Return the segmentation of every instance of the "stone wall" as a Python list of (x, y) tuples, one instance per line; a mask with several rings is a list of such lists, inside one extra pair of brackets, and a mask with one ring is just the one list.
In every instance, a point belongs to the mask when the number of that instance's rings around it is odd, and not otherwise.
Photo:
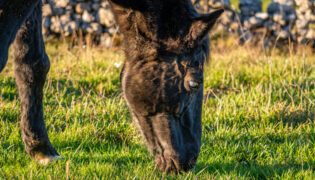
[(73, 36), (86, 35), (90, 35), (102, 45), (109, 47), (112, 45), (112, 38), (119, 30), (115, 23), (114, 17), (110, 9), (109, 3), (107, 1), (97, 0), (43, 0), (43, 32), (44, 36), (59, 35), (66, 37)]
[(295, 0), (295, 2), (298, 7), (296, 11), (297, 15), (296, 26), (296, 30), (297, 38), (298, 42), (303, 43), (313, 40), (313, 44), (314, 43), (315, 35), (315, 0)]
[[(217, 8), (224, 8), (225, 12), (218, 21), (216, 32), (221, 32), (223, 30), (229, 33), (233, 33), (238, 34), (241, 43), (252, 42), (261, 42), (265, 48), (269, 47), (276, 42), (286, 42), (290, 41), (302, 43), (311, 43), (315, 44), (315, 0), (274, 0), (270, 3), (266, 12), (262, 12), (262, 4), (260, 0), (241, 0), (239, 4), (239, 11), (232, 9), (229, 0), (192, 0), (198, 10), (205, 12), (210, 12)], [(83, 36), (89, 35), (93, 37), (96, 42), (107, 47), (112, 46), (113, 38), (120, 31), (115, 24), (114, 17), (107, 1), (97, 0), (44, 0), (43, 13), (43, 32), (45, 36), (59, 36), (61, 35), (66, 37), (80, 34)]]
[(213, 10), (210, 4), (216, 4), (215, 8), (225, 8), (226, 10), (219, 21), (219, 30), (223, 29), (228, 32), (233, 33), (237, 32), (241, 43), (252, 42), (260, 42), (266, 48), (267, 48), (275, 44), (276, 41), (279, 44), (288, 43), (288, 41), (294, 42), (311, 44), (315, 47), (315, 0), (274, 0), (268, 5), (267, 12), (262, 12), (262, 4), (260, 0), (241, 0), (239, 4), (240, 12), (231, 9), (228, 0), (210, 0), (209, 5), (210, 3), (209, 11)]

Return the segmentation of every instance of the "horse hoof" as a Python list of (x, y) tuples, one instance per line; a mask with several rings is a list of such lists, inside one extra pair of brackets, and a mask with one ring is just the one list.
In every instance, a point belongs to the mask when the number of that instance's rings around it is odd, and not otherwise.
[(54, 155), (56, 156), (37, 156), (36, 159), (39, 164), (42, 165), (46, 166), (46, 165), (56, 162), (60, 159), (63, 159), (63, 157), (59, 155)]

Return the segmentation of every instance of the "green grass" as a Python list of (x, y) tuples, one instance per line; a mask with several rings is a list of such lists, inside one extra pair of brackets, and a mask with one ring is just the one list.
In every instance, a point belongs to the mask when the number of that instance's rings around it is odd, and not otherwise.
[[(267, 9), (269, 5), (272, 1), (273, 0), (261, 0), (262, 4), (262, 11), (267, 11)], [(239, 4), (241, 0), (230, 0), (231, 7), (232, 9), (236, 9), (239, 10)]]
[(129, 112), (121, 95), (119, 76), (120, 69), (115, 67), (113, 63), (124, 61), (123, 53), (118, 50), (103, 50), (96, 48), (75, 48), (68, 50), (67, 45), (58, 43), (47, 43), (47, 52), (51, 60), (51, 67), (45, 87), (44, 109), (46, 123), (51, 141), (64, 159), (56, 163), (44, 167), (31, 160), (24, 150), (19, 127), (20, 104), (15, 83), (11, 55), (8, 65), (0, 75), (0, 179), (23, 179), (116, 179), (159, 179), (163, 178), (180, 179), (315, 179), (315, 124), (314, 120), (315, 108), (315, 54), (303, 47), (288, 53), (278, 50), (263, 52), (256, 48), (248, 46), (239, 47), (227, 40), (222, 43), (214, 42), (211, 61), (205, 69), (205, 95), (203, 107), (203, 131), (201, 152), (196, 167), (190, 172), (170, 176), (158, 172), (154, 163), (154, 159), (148, 152), (133, 124)]

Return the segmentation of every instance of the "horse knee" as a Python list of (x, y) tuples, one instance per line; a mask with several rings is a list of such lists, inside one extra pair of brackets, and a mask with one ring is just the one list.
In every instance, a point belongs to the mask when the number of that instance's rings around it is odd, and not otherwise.
[[(15, 73), (18, 75), (22, 74), (21, 75), (25, 76), (25, 75), (35, 80), (39, 78), (43, 78), (45, 79), (48, 72), (50, 68), (50, 63), (49, 59), (46, 54), (39, 56), (34, 56), (31, 58), (30, 57), (26, 58), (25, 57), (21, 59), (15, 59)], [(31, 61), (27, 61), (25, 60), (30, 60), (28, 59), (33, 59)]]
[(50, 68), (50, 62), (48, 57), (45, 52), (44, 55), (39, 59), (33, 63), (32, 68), (33, 66), (33, 71), (40, 73), (42, 75), (46, 75), (48, 72)]

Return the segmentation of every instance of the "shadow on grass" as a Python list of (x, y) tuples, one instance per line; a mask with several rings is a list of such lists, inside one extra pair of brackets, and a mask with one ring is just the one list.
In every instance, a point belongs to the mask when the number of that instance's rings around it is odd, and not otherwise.
[[(139, 160), (145, 161), (148, 158), (141, 156), (134, 156), (133, 154), (136, 150), (137, 154), (146, 154), (150, 156), (149, 152), (147, 150), (144, 145), (138, 144), (133, 142), (129, 140), (123, 140), (119, 142), (115, 139), (110, 138), (100, 141), (95, 141), (92, 139), (83, 143), (81, 140), (63, 141), (57, 143), (53, 142), (52, 144), (58, 151), (62, 156), (64, 153), (69, 154), (71, 159), (76, 162), (80, 163), (85, 162), (92, 162), (90, 161), (99, 162), (118, 163), (122, 164), (135, 162), (140, 162)], [(2, 142), (1, 145), (2, 149), (8, 151), (24, 153), (26, 158), (28, 156), (25, 150), (24, 145), (21, 138), (21, 140), (13, 144), (6, 142)], [(122, 154), (118, 156), (112, 155), (121, 152), (122, 150), (126, 154)], [(128, 161), (125, 160), (127, 156)]]
[(121, 166), (128, 166), (128, 164), (140, 164), (145, 163), (143, 162), (150, 163), (148, 162), (154, 159), (148, 153), (149, 159), (148, 157), (138, 156), (132, 156), (124, 154), (120, 154), (115, 156), (107, 156), (107, 153), (109, 153), (105, 151), (97, 156), (96, 156), (92, 154), (88, 154), (77, 156), (76, 155), (70, 156), (72, 162), (74, 162), (80, 164), (85, 163), (83, 164), (88, 163), (88, 164), (92, 162), (95, 163), (101, 163), (101, 164), (105, 163), (117, 165), (120, 169)]
[(307, 110), (304, 111), (300, 110), (295, 111), (287, 113), (284, 109), (282, 112), (277, 114), (280, 118), (277, 118), (282, 120), (283, 125), (294, 128), (302, 124), (309, 122), (313, 122), (315, 118), (315, 112), (314, 112)]
[[(241, 113), (234, 117), (228, 117), (220, 119), (219, 120), (220, 125), (223, 126), (234, 127), (237, 123), (237, 129), (244, 129), (248, 130), (252, 128), (253, 126), (257, 126), (262, 128), (266, 128), (266, 126), (270, 126), (277, 127), (281, 125), (285, 127), (286, 126), (293, 129), (298, 127), (306, 123), (311, 123), (314, 121), (315, 117), (315, 112), (311, 111), (313, 107), (309, 107), (311, 108), (303, 110), (298, 110), (291, 112), (287, 112), (286, 108), (271, 112), (269, 112), (270, 116), (257, 115), (259, 117), (251, 117), (256, 115), (249, 115), (245, 113)], [(217, 124), (211, 123), (203, 125), (204, 130), (209, 132), (213, 132), (215, 133), (217, 129)]]
[(315, 169), (310, 165), (306, 164), (302, 165), (295, 162), (287, 164), (277, 164), (265, 165), (261, 165), (255, 162), (250, 162), (247, 164), (242, 164), (235, 162), (234, 164), (233, 162), (227, 163), (217, 162), (213, 162), (211, 163), (197, 163), (197, 164), (193, 171), (197, 174), (202, 171), (203, 172), (205, 171), (210, 174), (215, 175), (227, 175), (235, 173), (239, 176), (247, 178), (264, 179), (272, 179), (276, 177), (280, 177), (284, 175), (289, 172), (293, 174), (289, 177), (293, 177), (303, 170), (309, 170), (314, 171)]
[[(49, 82), (49, 86), (53, 86), (47, 90), (52, 89), (56, 91), (61, 92), (62, 92), (64, 96), (70, 95), (74, 95), (75, 97), (84, 96), (86, 92), (97, 92), (97, 86), (101, 83), (106, 84), (110, 84), (109, 80), (105, 78), (106, 79), (99, 79), (87, 80), (83, 79), (79, 80), (68, 80), (64, 78), (60, 78), (62, 79), (53, 79)], [(112, 85), (116, 88), (113, 88), (107, 89), (106, 94), (104, 94), (105, 97), (109, 97), (110, 98), (116, 96), (121, 93), (120, 88), (119, 82), (115, 82), (117, 81), (115, 80), (110, 82), (114, 83)]]
[[(63, 92), (64, 97), (69, 95), (77, 97), (84, 96), (84, 92), (92, 91), (93, 92), (97, 92), (97, 86), (101, 83), (108, 84), (110, 83), (108, 79), (100, 79), (94, 80), (96, 79), (90, 80), (70, 80), (72, 81), (62, 78), (60, 79), (54, 79), (53, 78), (51, 82), (49, 82), (49, 86), (53, 86), (48, 89), (49, 93), (49, 90), (59, 91)], [(12, 101), (16, 99), (18, 99), (18, 93), (15, 78), (11, 77), (9, 77), (3, 80), (0, 80), (0, 87), (2, 87), (6, 89), (14, 89), (14, 91), (3, 91), (1, 95), (2, 100), (5, 101)], [(119, 79), (117, 80), (115, 79), (111, 81), (111, 82), (114, 87), (106, 89), (106, 94), (104, 94), (104, 97), (111, 98), (117, 96), (121, 93)], [(44, 88), (48, 87), (47, 86), (48, 81), (46, 81), (46, 85)], [(50, 95), (48, 93), (46, 95)], [(50, 98), (53, 96), (49, 97)]]
[[(98, 163), (104, 164), (112, 164), (119, 175), (120, 172), (125, 172), (128, 167), (132, 164), (134, 164), (136, 168), (139, 164), (149, 165), (148, 164), (153, 163), (154, 159), (147, 151), (143, 145), (129, 141), (116, 142), (109, 138), (107, 139), (103, 139), (99, 141), (90, 140), (84, 143), (79, 138), (78, 140), (62, 141), (58, 143), (53, 143), (56, 148), (59, 149), (60, 154), (66, 153), (71, 161), (79, 166)], [(293, 176), (304, 170), (309, 170), (314, 171), (315, 169), (313, 165), (306, 163), (302, 165), (293, 160), (279, 164), (279, 163), (263, 165), (257, 163), (255, 159), (236, 159), (229, 162), (221, 162), (217, 161), (211, 162), (197, 162), (196, 166), (192, 171), (193, 175), (197, 175), (205, 172), (210, 175), (217, 176), (228, 175), (235, 174), (235, 175), (247, 178), (264, 179), (268, 179), (282, 176), (289, 172), (292, 178)], [(274, 142), (284, 143), (285, 138), (276, 136), (271, 138), (268, 135), (252, 141), (252, 145), (258, 144), (262, 141), (266, 141), (265, 138), (270, 139)], [(8, 143), (3, 143), (2, 146), (5, 149), (10, 148), (10, 151), (20, 152), (24, 152), (24, 147), (22, 143), (15, 144), (13, 147)], [(246, 142), (256, 138), (252, 136), (244, 135), (237, 140), (229, 143), (230, 144), (238, 144), (240, 140), (245, 142), (240, 145), (247, 149)], [(10, 158), (8, 164), (15, 164), (14, 159)], [(295, 140), (288, 137), (289, 141), (293, 141)], [(156, 175), (160, 176), (161, 174), (156, 171)], [(251, 152), (241, 152), (247, 154)], [(63, 162), (67, 162), (67, 157)], [(256, 153), (260, 153), (259, 149)], [(27, 156), (25, 152), (25, 157)]]
[[(204, 156), (211, 156), (211, 153), (215, 154), (219, 152), (224, 155), (228, 156), (233, 159), (230, 163), (220, 162), (213, 162), (209, 163), (201, 162), (197, 164), (193, 172), (197, 174), (204, 171), (210, 174), (219, 175), (223, 175), (236, 174), (246, 178), (265, 179), (271, 179), (283, 176), (288, 173), (291, 173), (290, 177), (293, 177), (304, 170), (308, 170), (315, 171), (315, 167), (310, 157), (306, 157), (303, 163), (297, 163), (297, 156), (302, 156), (303, 147), (311, 146), (314, 142), (314, 132), (292, 133), (285, 131), (278, 132), (265, 132), (261, 135), (253, 135), (246, 133), (242, 135), (236, 134), (221, 136), (216, 136), (214, 131), (213, 134), (214, 138), (206, 139), (203, 140), (202, 152), (208, 154)], [(284, 126), (295, 128), (302, 124), (314, 121), (314, 113), (306, 111), (295, 111), (282, 116), (279, 123), (279, 118), (275, 118), (278, 114), (269, 118), (277, 120), (275, 123), (285, 124)], [(277, 159), (277, 149), (281, 148), (281, 156), (279, 160), (280, 162), (284, 161), (283, 164), (270, 164), (266, 163), (262, 164), (257, 163), (257, 161), (270, 157), (273, 159)], [(224, 148), (227, 143), (232, 148), (229, 150)], [(263, 153), (265, 151), (268, 153)]]

